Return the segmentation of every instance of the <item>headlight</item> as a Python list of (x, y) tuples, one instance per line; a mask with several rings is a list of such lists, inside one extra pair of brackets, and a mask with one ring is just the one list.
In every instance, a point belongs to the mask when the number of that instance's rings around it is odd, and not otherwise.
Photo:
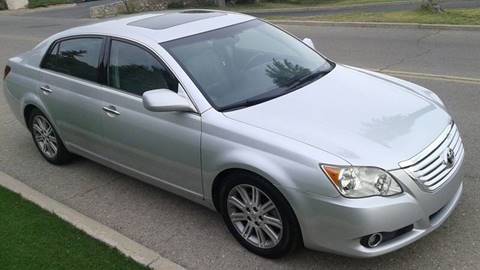
[(321, 165), (321, 167), (330, 180), (343, 196), (355, 198), (374, 196), (389, 196), (401, 193), (402, 189), (393, 177), (387, 172), (381, 169), (372, 167), (365, 167), (345, 166), (345, 167), (326, 165)]

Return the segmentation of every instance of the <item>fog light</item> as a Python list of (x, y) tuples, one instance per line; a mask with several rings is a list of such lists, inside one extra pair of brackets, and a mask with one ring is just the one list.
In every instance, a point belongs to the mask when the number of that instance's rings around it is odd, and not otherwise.
[(362, 238), (361, 240), (361, 244), (367, 247), (372, 248), (376, 247), (382, 242), (383, 238), (383, 237), (382, 233), (376, 233), (369, 235)]

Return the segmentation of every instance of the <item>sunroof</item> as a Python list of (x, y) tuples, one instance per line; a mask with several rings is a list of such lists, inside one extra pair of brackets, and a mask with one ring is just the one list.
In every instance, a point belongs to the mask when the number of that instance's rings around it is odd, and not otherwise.
[(156, 30), (160, 30), (187, 23), (200, 20), (226, 15), (226, 13), (210, 11), (200, 10), (196, 11), (192, 10), (193, 11), (188, 11), (173, 13), (169, 13), (139, 20), (128, 23), (128, 25), (147, 28)]

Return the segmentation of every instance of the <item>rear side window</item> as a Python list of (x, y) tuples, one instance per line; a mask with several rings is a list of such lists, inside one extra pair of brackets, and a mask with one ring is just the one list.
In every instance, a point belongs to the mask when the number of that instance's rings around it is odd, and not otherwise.
[(178, 82), (174, 76), (169, 71), (162, 62), (161, 62), (146, 50), (138, 46), (129, 43), (116, 40), (112, 40), (111, 44), (108, 70), (109, 86), (137, 95), (142, 95), (145, 91), (157, 89), (168, 89), (177, 92)]
[(46, 56), (42, 65), (42, 67), (48, 69), (55, 70), (56, 62), (56, 56), (58, 53), (58, 51), (59, 43), (56, 43), (47, 56)]
[(62, 41), (56, 44), (50, 52), (45, 58), (42, 67), (55, 71), (80, 78), (96, 82), (98, 78), (98, 74), (99, 60), (103, 42), (103, 38), (76, 38)]

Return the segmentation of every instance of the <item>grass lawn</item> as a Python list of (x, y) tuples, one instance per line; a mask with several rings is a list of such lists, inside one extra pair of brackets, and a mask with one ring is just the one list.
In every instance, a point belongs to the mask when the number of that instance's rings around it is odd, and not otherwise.
[(147, 269), (124, 256), (119, 252), (88, 236), (54, 215), (25, 200), (20, 196), (0, 187), (0, 269), (44, 269), (53, 270), (57, 269), (82, 270), (100, 269), (104, 270), (115, 269)]
[(433, 13), (427, 10), (393, 12), (377, 13), (352, 13), (336, 15), (332, 15), (309, 17), (269, 17), (269, 19), (309, 20), (330, 21), (369, 22), (384, 22), (407, 23), (438, 24), (469, 25), (480, 25), (480, 8), (473, 9), (450, 9), (443, 13)]
[(72, 1), (70, 0), (29, 0), (29, 2), (28, 7), (30, 8), (45, 7), (51, 5), (61, 4), (65, 4), (72, 3)]
[[(346, 6), (366, 4), (384, 3), (399, 2), (406, 2), (406, 0), (320, 0), (278, 0), (276, 1), (268, 1), (270, 2), (261, 1), (260, 3), (244, 4), (227, 5), (226, 10), (239, 11), (255, 9), (268, 9), (291, 8), (314, 7), (329, 7)], [(217, 6), (212, 5), (199, 8), (203, 8), (218, 9)], [(169, 6), (169, 8), (183, 8), (185, 7), (172, 5), (174, 6)], [(409, 0), (412, 1), (421, 1), (419, 0)]]

